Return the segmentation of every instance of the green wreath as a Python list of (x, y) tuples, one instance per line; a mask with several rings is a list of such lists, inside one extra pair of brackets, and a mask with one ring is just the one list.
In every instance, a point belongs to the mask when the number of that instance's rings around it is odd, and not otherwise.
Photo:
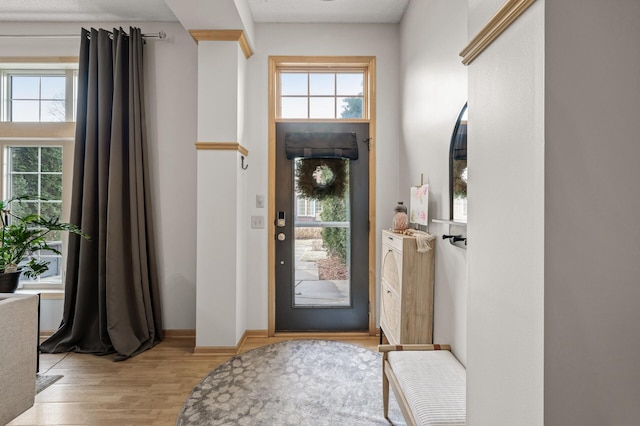
[(346, 171), (346, 160), (340, 159), (321, 159), (302, 159), (297, 162), (295, 173), (296, 175), (296, 189), (303, 197), (312, 199), (321, 200), (331, 197), (343, 197), (345, 193), (347, 180)]

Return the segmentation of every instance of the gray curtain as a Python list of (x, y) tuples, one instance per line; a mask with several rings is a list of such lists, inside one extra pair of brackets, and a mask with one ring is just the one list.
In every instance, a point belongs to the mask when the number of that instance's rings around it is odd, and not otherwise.
[(81, 38), (72, 202), (70, 220), (91, 236), (89, 241), (69, 235), (63, 321), (58, 331), (40, 345), (43, 352), (73, 352), (100, 354), (116, 353), (115, 360), (126, 359), (154, 346), (162, 337), (161, 313), (151, 207), (143, 89), (142, 35), (139, 28), (131, 28), (128, 35), (121, 29), (110, 32), (103, 30), (82, 30)]

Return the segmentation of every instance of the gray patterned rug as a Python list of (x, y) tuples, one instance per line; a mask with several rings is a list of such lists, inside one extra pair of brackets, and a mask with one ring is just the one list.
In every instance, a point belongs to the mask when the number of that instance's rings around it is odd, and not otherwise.
[(299, 340), (281, 342), (256, 349), (236, 356), (208, 374), (193, 391), (178, 417), (177, 425), (250, 425), (279, 426), (283, 425), (314, 426), (405, 425), (400, 411), (391, 391), (390, 406), (391, 423), (383, 417), (381, 373), (381, 355), (359, 346), (341, 342), (318, 340)]

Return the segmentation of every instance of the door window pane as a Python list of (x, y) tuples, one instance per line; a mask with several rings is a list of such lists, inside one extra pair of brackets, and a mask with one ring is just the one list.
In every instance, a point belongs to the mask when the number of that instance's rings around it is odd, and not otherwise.
[(285, 96), (292, 95), (308, 95), (308, 73), (281, 73), (281, 95)]
[(358, 95), (362, 96), (363, 92), (363, 73), (338, 73), (337, 76), (337, 95), (345, 96), (346, 95)]
[(309, 75), (310, 87), (310, 95), (335, 95), (335, 74), (331, 73), (312, 73)]
[(335, 118), (335, 99), (332, 97), (314, 97), (309, 99), (310, 107), (310, 111), (309, 118), (315, 118), (322, 119), (326, 118), (330, 119)]
[(350, 97), (346, 98), (336, 98), (340, 109), (340, 118), (363, 118), (362, 106), (363, 104), (363, 97)]
[[(350, 198), (348, 186), (342, 197), (335, 196), (326, 198), (321, 201), (308, 199), (296, 191), (294, 195), (296, 208), (294, 226), (295, 231), (294, 252), (295, 261), (294, 280), (294, 305), (298, 307), (321, 306), (349, 306), (351, 302), (350, 257)], [(349, 162), (345, 162), (346, 174), (349, 177)], [(301, 159), (295, 159), (296, 169)], [(310, 215), (310, 206), (315, 213)]]
[(308, 100), (306, 97), (302, 98), (298, 97), (282, 97), (281, 102), (281, 118), (290, 118), (294, 119), (299, 118), (308, 118)]

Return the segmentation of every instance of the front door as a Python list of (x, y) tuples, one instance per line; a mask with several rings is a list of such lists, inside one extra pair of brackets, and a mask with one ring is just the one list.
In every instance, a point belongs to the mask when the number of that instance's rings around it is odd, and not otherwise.
[[(369, 323), (368, 265), (369, 251), (369, 154), (368, 149), (369, 123), (286, 123), (276, 123), (276, 193), (275, 260), (276, 282), (275, 331), (368, 331)], [(310, 171), (309, 166), (318, 162), (306, 162), (304, 157), (288, 159), (285, 148), (286, 133), (356, 133), (358, 160), (344, 160), (339, 170), (322, 166)], [(312, 177), (320, 189), (329, 187), (338, 179), (345, 178), (346, 184), (343, 194), (314, 198), (295, 182), (302, 176), (307, 184)]]

